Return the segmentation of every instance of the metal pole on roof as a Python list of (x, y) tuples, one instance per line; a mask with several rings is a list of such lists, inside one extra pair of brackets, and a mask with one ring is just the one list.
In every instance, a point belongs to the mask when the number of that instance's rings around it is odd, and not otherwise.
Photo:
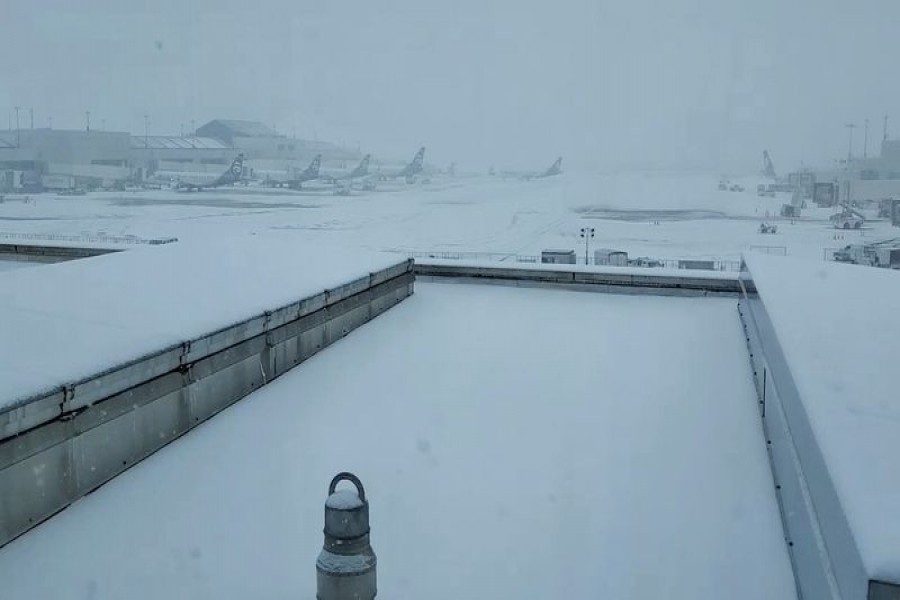
[(847, 155), (847, 169), (849, 170), (852, 157), (852, 149), (853, 131), (857, 126), (854, 124), (850, 123), (844, 126), (849, 130), (848, 157)]
[(864, 138), (864, 160), (867, 159), (867, 140), (868, 138), (869, 118), (865, 119)]

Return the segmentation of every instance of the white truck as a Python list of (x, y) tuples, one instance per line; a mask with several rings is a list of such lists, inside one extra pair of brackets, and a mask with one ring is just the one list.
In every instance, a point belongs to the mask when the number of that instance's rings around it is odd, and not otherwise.
[(869, 244), (852, 244), (834, 252), (834, 260), (840, 262), (885, 268), (900, 269), (900, 239), (891, 239)]
[(855, 229), (860, 229), (865, 221), (865, 217), (860, 213), (854, 210), (848, 206), (844, 206), (842, 211), (831, 216), (830, 220), (835, 228), (844, 230)]

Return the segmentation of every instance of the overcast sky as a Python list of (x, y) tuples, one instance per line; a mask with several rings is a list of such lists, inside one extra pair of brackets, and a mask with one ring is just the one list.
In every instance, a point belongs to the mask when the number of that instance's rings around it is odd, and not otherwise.
[[(762, 149), (767, 147), (782, 170), (800, 163), (829, 164), (847, 151), (846, 123), (870, 120), (869, 150), (877, 154), (885, 113), (894, 115), (900, 133), (900, 82), (897, 55), (900, 3), (896, 0), (582, 0), (363, 0), (152, 0), (5, 0), (0, 32), (0, 104), (8, 114), (19, 104), (21, 125), (28, 126), (28, 107), (34, 107), (35, 125), (82, 129), (88, 109), (94, 126), (143, 133), (145, 113), (150, 115), (150, 134), (175, 134), (213, 118), (256, 119), (277, 127), (279, 132), (340, 142), (382, 155), (405, 157), (426, 144), (432, 163), (483, 167), (544, 167), (561, 153), (570, 167), (699, 167), (734, 171), (758, 169)], [(855, 146), (862, 152), (862, 129), (858, 129)]]

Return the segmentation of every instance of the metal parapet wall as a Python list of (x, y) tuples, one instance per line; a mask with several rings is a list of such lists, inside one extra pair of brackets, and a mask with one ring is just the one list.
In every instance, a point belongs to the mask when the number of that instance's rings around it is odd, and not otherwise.
[(722, 296), (739, 297), (741, 290), (737, 273), (732, 277), (712, 277), (696, 271), (673, 274), (669, 272), (656, 272), (652, 269), (567, 269), (559, 264), (551, 268), (533, 268), (444, 264), (415, 263), (416, 278), (426, 281), (458, 281), (466, 283), (483, 283), (527, 287), (553, 287), (578, 290), (612, 293), (693, 296)]
[(211, 417), (411, 295), (415, 286), (411, 260), (189, 341), (73, 383), (51, 393), (26, 399), (0, 412), (0, 547)]
[[(867, 574), (849, 524), (814, 434), (791, 371), (763, 302), (753, 286), (744, 285), (738, 304), (738, 308), (748, 349), (764, 432), (788, 549), (800, 598), (814, 600), (900, 600), (900, 588), (897, 584), (871, 580)], [(746, 285), (751, 280), (746, 276), (739, 281)]]
[(93, 257), (120, 251), (106, 248), (77, 247), (27, 244), (0, 243), (0, 260), (46, 263), (55, 263), (84, 258)]

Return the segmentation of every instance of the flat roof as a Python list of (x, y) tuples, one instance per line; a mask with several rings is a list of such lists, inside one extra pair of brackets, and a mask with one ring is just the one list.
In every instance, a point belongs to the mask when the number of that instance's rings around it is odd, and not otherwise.
[(363, 480), (371, 506), (372, 542), (379, 559), (379, 597), (402, 599), (491, 598), (678, 598), (751, 600), (796, 598), (739, 320), (733, 300), (621, 296), (552, 290), (419, 282), (416, 294), (0, 550), (0, 579), (9, 598), (69, 598), (80, 593), (96, 599), (190, 597), (313, 597), (327, 483), (337, 471), (351, 470)]
[(201, 130), (219, 125), (229, 130), (233, 136), (240, 137), (277, 137), (278, 135), (274, 130), (263, 123), (259, 121), (220, 119), (215, 119), (198, 128)]
[(900, 352), (900, 314), (895, 303), (900, 296), (900, 274), (890, 270), (753, 254), (745, 257), (755, 284), (773, 326), (854, 537), (869, 578), (900, 581), (900, 480), (896, 457), (900, 456), (900, 402), (898, 398), (897, 357)]
[(179, 242), (160, 246), (144, 247), (30, 269), (0, 271), (0, 408), (178, 344), (348, 282), (403, 261), (395, 255), (360, 252), (282, 240), (238, 237), (196, 242)]
[(147, 136), (131, 135), (131, 148), (136, 149), (211, 149), (222, 150), (231, 148), (231, 147), (216, 139), (205, 137)]
[(0, 257), (0, 272), (17, 270), (34, 266), (41, 266), (41, 263), (13, 260), (4, 260)]

